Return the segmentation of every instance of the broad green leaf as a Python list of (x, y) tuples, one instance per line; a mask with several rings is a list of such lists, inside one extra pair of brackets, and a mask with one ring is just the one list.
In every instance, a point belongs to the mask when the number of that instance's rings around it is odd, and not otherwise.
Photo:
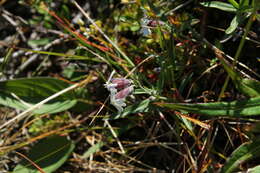
[(186, 112), (200, 114), (212, 116), (227, 116), (236, 117), (249, 116), (260, 115), (260, 97), (255, 97), (257, 98), (253, 98), (246, 100), (241, 101), (225, 102), (204, 103), (156, 103), (157, 105), (175, 110), (186, 111)]
[(208, 2), (201, 2), (200, 4), (206, 7), (215, 8), (225, 11), (230, 12), (236, 12), (237, 10), (234, 6), (228, 3), (226, 3), (218, 1), (210, 1)]
[(87, 158), (92, 154), (96, 153), (96, 152), (100, 151), (100, 150), (104, 145), (105, 144), (101, 141), (102, 142), (99, 142), (96, 144), (92, 146), (83, 154), (82, 158), (86, 159)]
[(251, 159), (256, 158), (260, 156), (260, 139), (257, 139), (257, 140), (249, 142), (243, 144), (239, 147), (232, 153), (230, 157), (227, 161), (224, 166), (221, 170), (222, 173), (229, 173), (234, 172), (234, 170), (238, 168), (240, 164), (241, 164)]
[[(31, 106), (40, 102), (41, 101), (65, 88), (69, 87), (69, 84), (63, 81), (53, 78), (35, 77), (37, 78), (27, 78), (11, 80), (3, 81), (0, 82), (0, 104), (14, 108), (22, 110), (26, 110)], [(32, 113), (38, 114), (51, 113), (55, 113), (63, 111), (68, 109), (74, 106), (77, 102), (73, 92), (68, 92), (60, 96), (41, 106), (41, 107), (37, 109)]]
[[(47, 173), (49, 173), (53, 172), (59, 168), (68, 158), (72, 152), (75, 146), (73, 143), (64, 136), (55, 136), (47, 138), (46, 138), (42, 140), (30, 149), (29, 153), (27, 156), (30, 160), (37, 164), (41, 169)], [(32, 165), (26, 160), (22, 160), (22, 162), (20, 163), (14, 168), (13, 173), (36, 173), (39, 171)]]
[(238, 26), (239, 24), (239, 17), (237, 14), (232, 20), (229, 27), (227, 28), (225, 32), (226, 34), (230, 34), (234, 32)]
[(248, 169), (248, 173), (259, 173), (260, 171), (260, 165), (256, 166), (252, 168)]

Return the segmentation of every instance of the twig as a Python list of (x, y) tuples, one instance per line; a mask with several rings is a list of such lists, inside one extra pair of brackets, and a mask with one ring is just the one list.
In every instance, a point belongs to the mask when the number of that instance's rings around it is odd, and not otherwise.
[(29, 162), (35, 167), (37, 168), (39, 172), (44, 173), (46, 172), (41, 169), (43, 168), (41, 168), (35, 163), (30, 159), (23, 154), (18, 152), (14, 152), (16, 153), (25, 159)]
[(7, 14), (11, 14), (10, 13), (6, 13), (6, 12), (4, 9), (3, 12), (2, 16), (12, 25), (13, 25), (21, 37), (24, 42), (26, 42), (26, 39), (21, 29), (15, 20), (14, 20)]
[(93, 118), (89, 124), (90, 126), (92, 124), (98, 115), (103, 109), (105, 106), (105, 105), (107, 102), (109, 98), (108, 96), (105, 101), (97, 112), (93, 117)]
[(90, 49), (86, 47), (84, 47), (82, 48), (88, 51), (94, 55), (101, 60), (108, 64), (110, 63), (103, 57), (96, 53)]
[(165, 13), (165, 15), (169, 15), (178, 10), (184, 7), (193, 1), (194, 0), (190, 0), (186, 2), (182, 4), (181, 4), (173, 9)]
[(126, 153), (122, 145), (115, 132), (112, 127), (108, 121), (109, 120), (105, 120), (105, 124), (107, 125), (110, 130), (112, 134), (116, 140), (122, 153), (125, 154)]
[(143, 64), (148, 61), (152, 59), (153, 57), (154, 59), (154, 55), (151, 55), (146, 58), (135, 67), (124, 77), (126, 78), (132, 75), (133, 72)]

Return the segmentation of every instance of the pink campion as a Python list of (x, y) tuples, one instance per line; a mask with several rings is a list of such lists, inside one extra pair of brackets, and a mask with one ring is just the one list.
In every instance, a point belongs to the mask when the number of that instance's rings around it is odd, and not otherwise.
[(133, 81), (123, 78), (112, 78), (111, 81), (112, 84), (116, 84), (115, 88), (118, 89), (123, 89), (129, 86), (132, 82)]
[(133, 86), (128, 86), (130, 87), (125, 88), (120, 91), (115, 95), (115, 99), (123, 99), (127, 97), (127, 96), (133, 92), (134, 88)]
[(147, 24), (147, 26), (154, 27), (158, 26), (159, 25), (163, 25), (164, 23), (164, 22), (157, 20), (149, 20)]
[(113, 71), (108, 79), (108, 80), (104, 85), (108, 90), (110, 93), (110, 103), (114, 106), (115, 106), (119, 113), (121, 113), (124, 109), (125, 105), (126, 107), (125, 98), (133, 92), (134, 88), (133, 81), (128, 79), (122, 78), (112, 78), (115, 72), (116, 71)]

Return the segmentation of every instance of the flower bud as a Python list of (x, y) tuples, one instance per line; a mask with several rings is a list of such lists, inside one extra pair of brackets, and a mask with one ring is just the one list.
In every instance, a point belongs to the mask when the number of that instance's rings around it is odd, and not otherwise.
[(118, 89), (123, 89), (129, 86), (132, 82), (133, 81), (123, 78), (113, 78), (112, 80), (111, 78), (111, 83), (114, 84), (116, 84), (115, 88)]
[(130, 86), (120, 91), (115, 95), (115, 99), (122, 99), (126, 98), (129, 94), (133, 92), (134, 88), (133, 86)]
[(147, 26), (155, 27), (159, 25), (163, 25), (164, 23), (165, 22), (154, 20), (150, 20), (147, 24)]

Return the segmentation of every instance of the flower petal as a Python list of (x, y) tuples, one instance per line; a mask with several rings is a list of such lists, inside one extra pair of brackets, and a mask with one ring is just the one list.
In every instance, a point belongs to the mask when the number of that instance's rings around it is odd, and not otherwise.
[(134, 88), (133, 86), (130, 86), (120, 91), (115, 95), (115, 99), (122, 99), (126, 98), (129, 94), (133, 92)]
[(133, 81), (123, 78), (113, 78), (112, 80), (111, 78), (111, 83), (114, 84), (116, 84), (116, 89), (122, 89), (128, 87), (132, 82)]

